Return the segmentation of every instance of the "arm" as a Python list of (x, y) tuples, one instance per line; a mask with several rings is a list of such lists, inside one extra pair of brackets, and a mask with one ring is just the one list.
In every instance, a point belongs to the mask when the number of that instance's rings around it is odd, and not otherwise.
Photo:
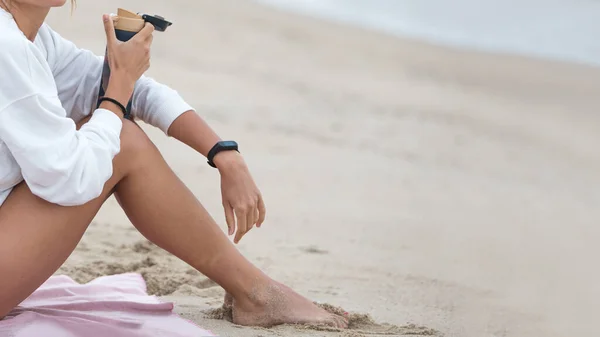
[(133, 96), (132, 115), (148, 124), (152, 125), (162, 130), (165, 134), (169, 135), (168, 131), (176, 119), (186, 112), (195, 113), (192, 107), (174, 90), (167, 86), (157, 82), (150, 77), (142, 76), (136, 83)]
[(51, 69), (57, 88), (58, 96), (68, 116), (77, 122), (90, 114), (95, 108), (102, 69), (103, 62), (103, 58), (95, 55), (91, 51), (79, 49), (71, 42), (63, 38), (44, 24), (40, 29), (36, 43), (40, 43), (43, 49), (47, 53), (46, 58)]
[[(48, 52), (48, 60), (58, 87), (59, 95), (66, 110), (70, 112), (70, 117), (77, 121), (88, 115), (95, 107), (103, 64), (104, 57), (97, 56), (87, 50), (81, 49), (55, 32), (45, 24), (40, 31), (40, 35), (44, 36), (43, 41), (49, 41), (45, 47)], [(159, 128), (166, 133), (173, 121), (185, 112), (193, 110), (191, 106), (185, 102), (177, 92), (165, 85), (159, 83), (148, 77), (143, 76), (136, 82), (133, 97), (132, 112), (133, 116), (149, 124)]]
[[(222, 202), (225, 212), (225, 217), (229, 231), (229, 235), (233, 235), (237, 227), (237, 232), (234, 239), (234, 243), (239, 243), (242, 237), (255, 226), (261, 227), (266, 215), (266, 209), (263, 198), (250, 173), (241, 155), (236, 150), (218, 153), (213, 160), (221, 175), (221, 184)], [(210, 150), (220, 139), (204, 120), (193, 111), (188, 111), (175, 120), (168, 130), (168, 134), (193, 148), (206, 157)]]
[[(220, 139), (216, 134), (193, 109), (190, 105), (185, 102), (176, 91), (148, 77), (143, 76), (136, 83), (133, 98), (132, 114), (136, 117), (151, 125), (158, 127), (168, 135), (177, 139), (186, 144), (205, 156), (208, 152)], [(70, 41), (66, 40), (45, 24), (40, 31), (40, 35), (44, 35), (44, 41), (51, 41), (50, 45), (44, 46), (48, 52), (48, 60), (57, 83), (60, 98), (67, 111), (72, 111), (71, 115), (76, 121), (86, 116), (93, 110), (102, 72), (103, 58), (95, 55), (90, 51), (78, 48)], [(216, 156), (215, 161), (216, 165), (228, 158), (227, 162), (235, 163), (232, 153), (223, 153)], [(227, 163), (221, 163), (220, 167), (225, 167)]]
[[(175, 91), (146, 77), (142, 77), (136, 82), (133, 100), (133, 115), (149, 124), (160, 128), (164, 132), (190, 146), (205, 156), (219, 138), (214, 132)], [(230, 235), (238, 228), (235, 239), (236, 244), (254, 225), (260, 227), (265, 217), (266, 212), (261, 194), (253, 180), (243, 159), (238, 153), (229, 151), (220, 153), (213, 159), (221, 174), (221, 186), (224, 207)], [(72, 76), (78, 74), (72, 69), (78, 69), (77, 64), (88, 65), (80, 67), (92, 73), (85, 73), (83, 78), (75, 76), (77, 82), (65, 87), (76, 89), (64, 90), (68, 92), (79, 92), (68, 96), (90, 96), (89, 89), (91, 87), (97, 90), (101, 74), (102, 58), (95, 57), (89, 52), (77, 49), (73, 44), (61, 38), (57, 34), (53, 33), (55, 43), (61, 45), (55, 49), (62, 50), (65, 55), (56, 59), (64, 60), (55, 67), (55, 76), (62, 78), (63, 72)], [(92, 109), (88, 106), (78, 109), (84, 111)]]
[[(184, 113), (173, 122), (168, 130), (168, 135), (178, 140), (194, 149), (201, 154), (206, 157), (211, 148), (221, 139), (207, 123), (194, 111), (191, 110)], [(246, 167), (239, 153), (234, 151), (218, 153), (213, 160), (221, 172), (228, 169), (234, 169)]]
[(23, 41), (3, 41), (0, 53), (0, 73), (5, 74), (12, 81), (0, 81), (0, 140), (4, 142), (20, 167), (23, 177), (34, 194), (47, 201), (64, 206), (81, 205), (99, 196), (106, 182), (112, 174), (112, 160), (119, 151), (120, 143), (119, 137), (122, 126), (121, 118), (111, 111), (104, 109), (97, 110), (91, 120), (78, 131), (73, 120), (69, 119), (57, 96), (52, 77), (42, 55), (38, 54)]

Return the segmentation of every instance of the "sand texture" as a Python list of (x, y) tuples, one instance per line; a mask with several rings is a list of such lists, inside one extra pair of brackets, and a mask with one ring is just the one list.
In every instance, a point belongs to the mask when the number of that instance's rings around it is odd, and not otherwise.
[[(151, 76), (177, 89), (224, 138), (237, 140), (264, 195), (268, 210), (267, 223), (244, 238), (239, 249), (261, 269), (314, 301), (347, 310), (354, 319), (353, 329), (346, 331), (285, 326), (268, 329), (251, 329), (230, 324), (218, 310), (224, 293), (216, 284), (144, 239), (131, 225), (112, 197), (97, 216), (75, 253), (60, 270), (84, 282), (100, 275), (134, 271), (143, 274), (151, 292), (176, 302), (177, 313), (223, 336), (341, 336), (438, 335), (464, 337), (581, 337), (598, 335), (600, 284), (595, 262), (600, 253), (598, 220), (600, 199), (600, 70), (581, 66), (443, 48), (289, 14), (241, 0), (181, 0), (81, 1), (71, 18), (68, 8), (53, 12), (48, 22), (63, 35), (100, 55), (105, 50), (101, 14), (125, 5), (130, 10), (161, 14), (175, 22), (168, 32), (155, 36)], [(155, 129), (144, 126), (170, 165), (225, 229), (217, 171), (209, 167), (201, 156)]]

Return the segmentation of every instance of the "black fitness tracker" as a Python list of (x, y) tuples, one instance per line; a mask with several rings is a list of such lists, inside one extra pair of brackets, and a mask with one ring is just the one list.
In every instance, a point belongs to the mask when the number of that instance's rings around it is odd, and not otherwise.
[(207, 155), (208, 163), (211, 167), (216, 168), (216, 166), (213, 161), (214, 157), (219, 153), (225, 151), (235, 151), (239, 152), (238, 145), (235, 141), (218, 141), (212, 148)]

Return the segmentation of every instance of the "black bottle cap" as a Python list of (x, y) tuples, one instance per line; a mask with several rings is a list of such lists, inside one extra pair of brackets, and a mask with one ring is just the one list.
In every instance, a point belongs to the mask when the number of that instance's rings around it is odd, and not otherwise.
[(168, 27), (172, 25), (172, 23), (166, 20), (162, 16), (156, 15), (140, 14), (144, 20), (145, 21), (150, 23), (154, 26), (156, 31), (164, 32)]

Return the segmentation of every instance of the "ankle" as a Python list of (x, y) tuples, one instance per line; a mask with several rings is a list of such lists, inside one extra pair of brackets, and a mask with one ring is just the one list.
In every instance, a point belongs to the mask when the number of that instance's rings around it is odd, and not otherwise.
[(283, 289), (274, 281), (268, 278), (265, 278), (252, 284), (249, 291), (244, 293), (237, 297), (234, 296), (237, 305), (241, 305), (248, 308), (258, 309), (268, 307), (280, 302), (285, 295)]
[(272, 280), (259, 270), (255, 268), (243, 269), (235, 268), (225, 261), (217, 261), (214, 266), (205, 270), (211, 270), (219, 271), (216, 273), (207, 272), (206, 275), (221, 286), (225, 291), (233, 297), (236, 302), (251, 303), (259, 303), (261, 298), (262, 289), (269, 286)]

